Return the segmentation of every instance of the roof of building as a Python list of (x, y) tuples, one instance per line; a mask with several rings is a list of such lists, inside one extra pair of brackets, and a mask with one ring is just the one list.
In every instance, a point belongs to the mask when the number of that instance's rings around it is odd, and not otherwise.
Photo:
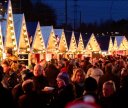
[(69, 48), (72, 35), (72, 31), (68, 31), (66, 30), (64, 31), (67, 44), (68, 48)]

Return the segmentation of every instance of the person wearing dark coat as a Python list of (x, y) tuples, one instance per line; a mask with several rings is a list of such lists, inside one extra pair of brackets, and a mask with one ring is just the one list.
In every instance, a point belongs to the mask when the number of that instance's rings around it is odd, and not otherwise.
[(102, 90), (102, 94), (99, 96), (100, 100), (100, 104), (102, 107), (103, 108), (117, 108), (117, 103), (115, 102), (117, 102), (116, 98), (117, 100), (116, 93), (115, 83), (111, 80), (107, 81), (103, 84)]
[(34, 71), (33, 74), (34, 76), (32, 78), (34, 82), (33, 81), (36, 91), (39, 92), (43, 89), (44, 89), (45, 86), (48, 86), (48, 81), (44, 75), (43, 74), (43, 69), (41, 65), (40, 64), (36, 64), (34, 67)]
[(13, 87), (12, 92), (11, 90), (13, 98), (16, 105), (17, 105), (17, 102), (19, 98), (22, 94), (24, 94), (23, 90), (22, 89), (22, 84), (25, 80), (33, 78), (32, 77), (32, 76), (31, 72), (27, 69), (20, 72), (21, 77), (20, 75), (21, 79), (20, 77), (21, 80), (20, 83), (19, 83)]
[(82, 97), (81, 95), (81, 97), (74, 100), (74, 102), (81, 101), (85, 101), (86, 102), (90, 101), (90, 102), (99, 104), (99, 98), (97, 94), (97, 86), (98, 88), (97, 82), (94, 78), (90, 77), (89, 77), (85, 79), (85, 84), (84, 89), (85, 87), (84, 92)]
[(121, 87), (117, 92), (117, 102), (116, 102), (118, 106), (117, 108), (128, 108), (128, 100), (127, 102), (128, 98), (128, 74), (126, 77), (125, 75), (122, 79), (122, 83)]
[(58, 74), (57, 79), (57, 85), (58, 85), (56, 89), (52, 92), (55, 92), (53, 93), (54, 95), (54, 99), (52, 101), (50, 108), (64, 108), (67, 103), (75, 99), (75, 92), (73, 86), (70, 82), (68, 73), (64, 72), (62, 72)]
[[(15, 104), (13, 100), (12, 94), (11, 93), (8, 89), (4, 88), (2, 84), (0, 83), (0, 106), (1, 108), (5, 108), (9, 107), (12, 108), (16, 108)], [(0, 82), (2, 81), (3, 75), (3, 69), (0, 65)]]
[(25, 93), (21, 95), (18, 100), (18, 107), (21, 108), (41, 108), (41, 102), (39, 101), (41, 101), (38, 94), (37, 93), (34, 88), (34, 84), (32, 79), (29, 79), (25, 80), (22, 84), (22, 88), (24, 92)]
[(2, 81), (2, 85), (6, 88), (12, 90), (12, 89), (15, 85), (19, 83), (18, 77), (16, 73), (17, 72), (14, 72), (12, 71), (8, 60), (4, 60), (3, 59), (2, 64), (4, 75)]
[(102, 91), (102, 87), (104, 82), (111, 80), (114, 81), (116, 88), (116, 90), (118, 90), (120, 86), (120, 78), (112, 73), (112, 65), (113, 64), (109, 63), (107, 65), (106, 63), (105, 70), (104, 76), (103, 74), (99, 79), (98, 86), (98, 94), (100, 95)]
[(59, 69), (57, 69), (54, 63), (53, 63), (49, 64), (49, 65), (45, 70), (46, 80), (47, 78), (48, 84), (49, 86), (53, 87), (57, 86), (56, 83), (56, 78), (59, 72)]
[(82, 96), (83, 96), (83, 94), (85, 87), (84, 88), (85, 84), (84, 81), (85, 83), (85, 74), (84, 70), (80, 68), (76, 68), (75, 70), (74, 68), (73, 74), (71, 78), (71, 80), (75, 88), (76, 94), (76, 98), (78, 98)]

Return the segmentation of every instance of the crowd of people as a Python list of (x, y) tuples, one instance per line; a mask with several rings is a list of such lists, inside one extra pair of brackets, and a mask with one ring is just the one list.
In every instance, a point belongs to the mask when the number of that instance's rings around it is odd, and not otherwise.
[(128, 60), (127, 56), (118, 56), (120, 55), (112, 56), (107, 56), (99, 58), (91, 59), (90, 57), (86, 57), (81, 60), (77, 58), (69, 60), (65, 58), (60, 59), (62, 60), (52, 59), (47, 62), (44, 58), (38, 63), (33, 63), (27, 66), (23, 63), (18, 62), (18, 59), (12, 54), (12, 50), (8, 50), (6, 59), (2, 60), (0, 67), (0, 81), (1, 79), (0, 88), (0, 98), (1, 106), (7, 107), (8, 106), (14, 108), (121, 108), (128, 107), (128, 100), (127, 102), (128, 94)]

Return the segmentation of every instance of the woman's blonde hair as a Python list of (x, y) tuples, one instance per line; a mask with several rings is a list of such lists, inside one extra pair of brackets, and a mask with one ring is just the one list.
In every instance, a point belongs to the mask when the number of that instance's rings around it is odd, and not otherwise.
[(115, 82), (111, 80), (104, 82), (103, 86), (107, 85), (111, 86), (111, 87), (114, 91), (115, 92), (116, 91)]
[[(83, 69), (79, 68), (75, 68), (73, 71), (73, 74), (71, 78), (71, 81), (74, 82), (76, 81), (76, 75), (79, 71), (80, 72), (85, 76), (85, 73)], [(85, 77), (84, 76), (84, 78), (85, 78)]]

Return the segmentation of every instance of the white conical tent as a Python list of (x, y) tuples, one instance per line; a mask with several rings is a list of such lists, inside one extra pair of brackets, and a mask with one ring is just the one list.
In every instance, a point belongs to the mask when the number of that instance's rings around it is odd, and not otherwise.
[(8, 3), (7, 17), (7, 23), (6, 30), (5, 43), (4, 44), (5, 48), (13, 48), (14, 51), (18, 50), (17, 49), (17, 44), (15, 35), (14, 26), (13, 17), (12, 10), (11, 1), (9, 0)]
[(78, 52), (83, 54), (84, 52), (84, 45), (82, 35), (80, 34), (79, 40), (78, 44), (77, 51)]
[(58, 47), (59, 53), (66, 53), (68, 50), (68, 48), (66, 40), (65, 34), (63, 29), (54, 29), (57, 40), (58, 44)]
[(112, 54), (114, 50), (113, 47), (114, 47), (111, 36), (110, 39), (108, 49), (108, 54)]
[(128, 42), (125, 36), (121, 37), (123, 38), (119, 46), (118, 50), (128, 50)]
[(26, 28), (26, 23), (25, 18), (23, 13), (22, 22), (21, 29), (20, 33), (19, 44), (18, 48), (20, 53), (25, 53), (30, 52), (30, 45), (28, 37), (27, 26)]
[(41, 29), (44, 39), (46, 48), (47, 48), (47, 53), (51, 53), (54, 54), (58, 53), (58, 46), (57, 42), (54, 31), (53, 26), (42, 26)]
[(67, 52), (68, 50), (67, 42), (66, 41), (64, 30), (62, 32), (62, 37), (61, 35), (59, 46), (59, 50), (63, 52)]
[(117, 51), (118, 49), (117, 42), (115, 38), (114, 40), (114, 46), (113, 47), (114, 51)]
[(99, 45), (93, 33), (92, 34), (89, 40), (85, 49), (87, 52), (91, 52), (89, 51), (94, 52), (100, 52), (101, 50)]
[(114, 51), (118, 51), (120, 45), (123, 38), (122, 36), (115, 36), (114, 45)]
[(72, 52), (70, 53), (75, 53), (77, 49), (76, 38), (75, 40), (74, 32), (72, 32), (72, 34), (70, 42), (69, 50), (70, 52), (68, 53)]
[(44, 41), (41, 30), (40, 23), (38, 22), (37, 26), (34, 37), (32, 45), (32, 52), (43, 53), (45, 52), (45, 45)]

